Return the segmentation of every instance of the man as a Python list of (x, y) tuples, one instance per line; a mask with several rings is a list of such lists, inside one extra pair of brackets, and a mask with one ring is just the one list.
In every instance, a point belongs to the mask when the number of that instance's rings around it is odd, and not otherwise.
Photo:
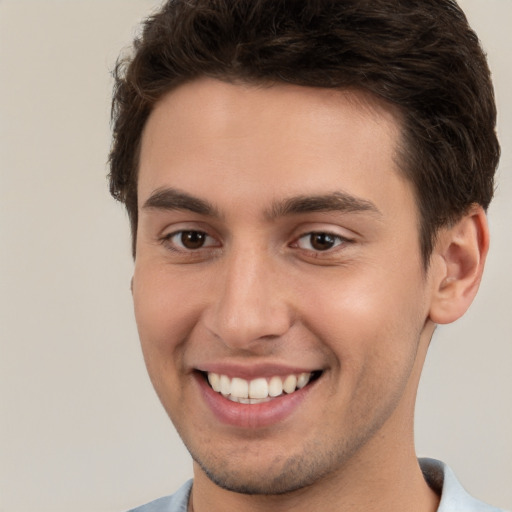
[(469, 496), (442, 462), (416, 459), (413, 436), (414, 401), (424, 360), (435, 325), (453, 322), (465, 313), (477, 292), (490, 242), (485, 211), (491, 199), (499, 149), (495, 134), (496, 113), (488, 68), (476, 37), (457, 5), (449, 0), (396, 1), (170, 0), (146, 23), (132, 58), (118, 65), (114, 101), (114, 140), (111, 156), (111, 192), (126, 205), (131, 220), (135, 266), (132, 288), (137, 322), (147, 369), (158, 395), (194, 460), (194, 479), (174, 495), (137, 509), (141, 511), (377, 510), (382, 511), (497, 511)]

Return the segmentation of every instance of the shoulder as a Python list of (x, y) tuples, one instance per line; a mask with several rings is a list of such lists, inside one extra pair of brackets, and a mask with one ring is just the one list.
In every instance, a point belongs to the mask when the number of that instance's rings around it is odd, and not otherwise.
[(419, 461), (425, 479), (431, 488), (437, 492), (442, 497), (437, 512), (506, 512), (502, 510), (484, 503), (472, 497), (467, 492), (459, 482), (453, 472), (447, 465), (440, 461), (433, 459), (421, 458)]
[(172, 495), (160, 498), (151, 502), (133, 509), (127, 512), (187, 512), (189, 498), (192, 485), (192, 480), (188, 480), (178, 491)]

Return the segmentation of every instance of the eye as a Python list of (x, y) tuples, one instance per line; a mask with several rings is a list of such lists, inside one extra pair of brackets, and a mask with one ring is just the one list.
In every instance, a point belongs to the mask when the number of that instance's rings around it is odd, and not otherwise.
[(294, 245), (302, 249), (319, 252), (327, 251), (336, 247), (347, 241), (346, 239), (338, 235), (326, 232), (313, 232), (301, 236)]
[(174, 250), (183, 250), (192, 251), (204, 248), (213, 247), (217, 246), (218, 244), (216, 240), (205, 232), (192, 230), (181, 230), (165, 236), (164, 239), (165, 243), (170, 245)]

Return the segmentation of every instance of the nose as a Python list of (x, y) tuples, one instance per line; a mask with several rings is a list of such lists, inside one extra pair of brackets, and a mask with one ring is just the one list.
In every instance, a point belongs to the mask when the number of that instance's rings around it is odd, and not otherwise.
[(283, 276), (272, 256), (264, 249), (250, 251), (235, 251), (221, 262), (221, 269), (215, 278), (215, 288), (212, 301), (205, 314), (206, 328), (232, 350), (253, 350), (256, 345), (260, 347), (262, 341), (275, 340), (285, 334), (291, 327), (293, 320), (292, 309), (286, 298), (286, 290), (283, 284)]

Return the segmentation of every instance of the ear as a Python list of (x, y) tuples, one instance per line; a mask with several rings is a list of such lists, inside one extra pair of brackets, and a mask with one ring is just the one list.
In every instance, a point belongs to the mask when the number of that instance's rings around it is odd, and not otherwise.
[(433, 292), (430, 313), (430, 318), (434, 323), (441, 324), (451, 323), (461, 317), (469, 307), (478, 291), (489, 246), (489, 231), (486, 215), (482, 207), (478, 205), (473, 205), (468, 212), (453, 226), (441, 229), (432, 255), (431, 266), (433, 281)]

